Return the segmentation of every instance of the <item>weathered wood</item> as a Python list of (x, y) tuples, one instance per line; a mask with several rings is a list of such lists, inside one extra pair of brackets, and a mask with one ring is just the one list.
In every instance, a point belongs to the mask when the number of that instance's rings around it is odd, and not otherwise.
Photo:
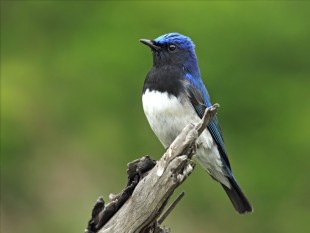
[[(153, 169), (149, 171), (147, 175), (136, 184), (132, 193), (128, 199), (113, 216), (98, 232), (101, 233), (115, 232), (119, 233), (160, 232), (169, 232), (169, 229), (161, 229), (157, 220), (160, 216), (170, 197), (178, 186), (190, 175), (194, 168), (194, 164), (191, 159), (195, 152), (196, 146), (195, 141), (201, 133), (207, 126), (220, 105), (216, 104), (211, 107), (207, 108), (201, 121), (197, 124), (189, 123), (166, 151), (162, 158), (158, 161)], [(113, 196), (112, 201), (117, 201), (118, 196)]]

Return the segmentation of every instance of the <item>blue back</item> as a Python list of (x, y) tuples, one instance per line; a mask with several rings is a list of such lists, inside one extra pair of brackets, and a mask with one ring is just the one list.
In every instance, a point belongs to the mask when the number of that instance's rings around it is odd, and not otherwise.
[[(185, 63), (183, 68), (185, 72), (184, 78), (189, 85), (184, 85), (190, 95), (190, 100), (197, 114), (198, 114), (201, 119), (203, 115), (206, 108), (212, 105), (208, 92), (201, 78), (200, 72), (197, 59), (195, 52), (195, 46), (191, 39), (185, 36), (178, 33), (170, 33), (161, 36), (155, 39), (154, 42), (162, 45), (165, 44), (174, 44), (184, 51), (180, 56), (184, 56)], [(229, 169), (231, 169), (225, 148), (224, 141), (219, 123), (216, 115), (209, 124), (208, 129), (218, 146), (218, 149), (222, 157)], [(199, 100), (202, 99), (202, 101)]]

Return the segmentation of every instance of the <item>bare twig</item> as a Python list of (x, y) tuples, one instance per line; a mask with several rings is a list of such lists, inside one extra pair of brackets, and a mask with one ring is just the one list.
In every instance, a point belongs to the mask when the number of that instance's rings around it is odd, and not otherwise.
[(160, 226), (166, 218), (172, 211), (179, 202), (183, 197), (185, 193), (183, 192), (182, 191), (179, 195), (174, 201), (167, 209), (163, 214), (158, 220), (159, 221), (157, 221)]

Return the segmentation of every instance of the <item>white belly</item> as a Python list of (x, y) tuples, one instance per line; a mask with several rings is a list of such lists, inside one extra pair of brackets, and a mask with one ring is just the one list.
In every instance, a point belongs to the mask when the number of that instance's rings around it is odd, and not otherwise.
[[(144, 112), (152, 129), (165, 148), (169, 147), (169, 146), (188, 123), (197, 123), (200, 119), (190, 102), (185, 98), (178, 98), (165, 92), (164, 93), (157, 91), (150, 91), (147, 89), (142, 98)], [(214, 142), (212, 137), (208, 130), (205, 130), (198, 139), (197, 142), (199, 146), (197, 150), (197, 159), (208, 173), (221, 182), (227, 185), (227, 181), (224, 175), (225, 171), (222, 171), (222, 162), (218, 151), (217, 146)]]
[(181, 105), (181, 100), (172, 95), (169, 96), (166, 92), (164, 93), (156, 91), (151, 91), (147, 90), (142, 97), (143, 107), (145, 114), (152, 129), (161, 142), (165, 146), (163, 147), (168, 147), (182, 130), (185, 126), (191, 122), (197, 122), (199, 118), (195, 113), (193, 107), (184, 101)]

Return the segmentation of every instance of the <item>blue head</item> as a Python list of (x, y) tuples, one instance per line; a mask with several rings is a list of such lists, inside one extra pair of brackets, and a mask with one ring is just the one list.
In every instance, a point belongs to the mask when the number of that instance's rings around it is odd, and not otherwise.
[(157, 44), (160, 46), (169, 45), (173, 44), (179, 48), (185, 51), (189, 51), (194, 52), (195, 45), (194, 44), (190, 38), (178, 33), (169, 33), (161, 36), (160, 36), (154, 40), (153, 40), (155, 44)]
[(194, 50), (195, 46), (190, 38), (178, 33), (169, 33), (161, 36), (153, 40), (140, 39), (140, 41), (148, 46), (152, 49), (153, 57), (153, 65), (156, 67), (171, 65), (178, 66), (194, 72), (199, 72), (196, 55)]

